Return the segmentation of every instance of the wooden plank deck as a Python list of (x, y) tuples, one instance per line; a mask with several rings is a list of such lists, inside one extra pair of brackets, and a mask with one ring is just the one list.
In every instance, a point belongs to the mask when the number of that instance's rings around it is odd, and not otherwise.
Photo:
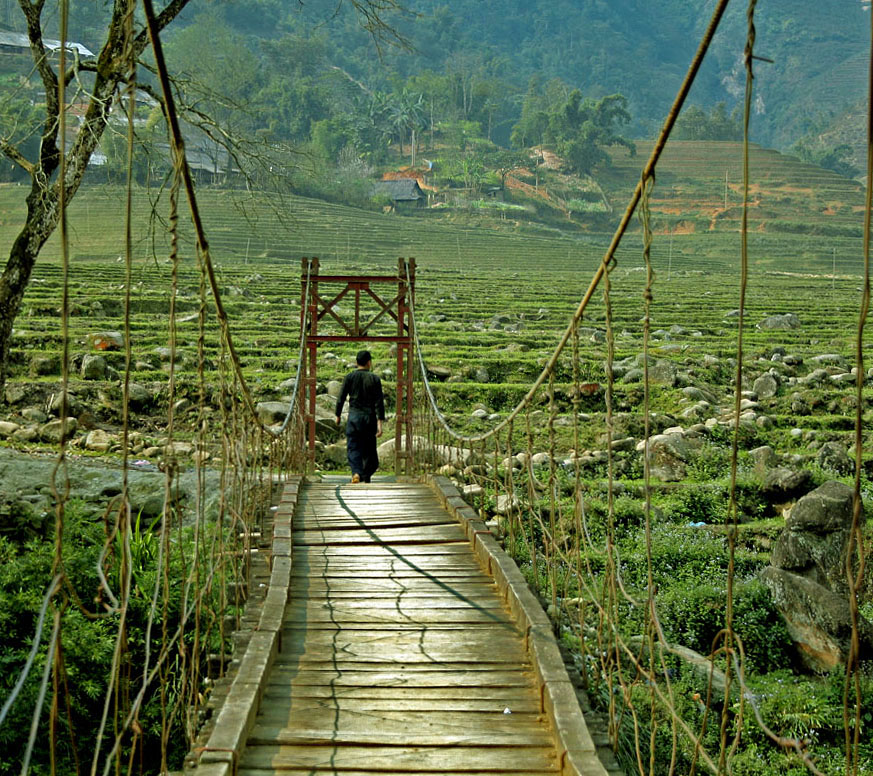
[(341, 774), (345, 776), (408, 774), (558, 774), (561, 766), (524, 639), (492, 579), (481, 568), (459, 523), (443, 508), (432, 490), (424, 485), (392, 483), (345, 485), (314, 483), (300, 489), (293, 525), (291, 588), (282, 629), (282, 646), (267, 678), (257, 719), (249, 734), (237, 772), (242, 776)]

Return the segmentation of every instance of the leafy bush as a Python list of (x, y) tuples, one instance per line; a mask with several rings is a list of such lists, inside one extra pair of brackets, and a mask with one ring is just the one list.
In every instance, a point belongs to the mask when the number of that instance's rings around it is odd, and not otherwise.
[[(792, 664), (792, 644), (783, 619), (776, 609), (769, 593), (760, 581), (754, 579), (735, 586), (734, 601), (734, 629), (740, 638), (744, 647), (746, 672), (762, 673)], [(697, 580), (675, 585), (667, 589), (657, 598), (661, 621), (668, 638), (705, 655), (710, 653), (714, 639), (725, 623), (726, 588), (723, 583), (708, 583)]]
[[(98, 603), (101, 597), (96, 570), (107, 533), (103, 522), (89, 520), (84, 504), (71, 503), (67, 508), (63, 541), (64, 565), (69, 582), (86, 605), (104, 616), (97, 618), (86, 617), (72, 602), (62, 608), (61, 646), (70, 695), (60, 699), (59, 740), (56, 753), (58, 773), (75, 773), (74, 757), (89, 763), (96, 743), (97, 720), (101, 719), (120, 620), (118, 614), (105, 614)], [(34, 637), (39, 610), (53, 571), (54, 537), (35, 539), (20, 545), (0, 535), (0, 630), (3, 634), (3, 649), (0, 653), (0, 697), (7, 698), (24, 665)], [(124, 641), (127, 650), (125, 676), (140, 677), (144, 666), (144, 647), (152, 593), (157, 576), (158, 536), (137, 522), (131, 538), (133, 580)], [(0, 732), (0, 774), (18, 774), (48, 650), (52, 617), (50, 609), (35, 663)], [(144, 772), (155, 772), (160, 764), (161, 709), (157, 683), (147, 693), (138, 720), (143, 732), (141, 750)], [(170, 579), (184, 580), (191, 553), (191, 539), (186, 528), (181, 537), (175, 532), (172, 541)], [(172, 583), (166, 607), (168, 638), (177, 631), (183, 606), (181, 584)], [(188, 745), (182, 729), (171, 728), (169, 759), (172, 767), (178, 767)], [(49, 772), (48, 748), (38, 740), (30, 771), (38, 776)], [(103, 564), (113, 590), (118, 590), (118, 552), (111, 553)], [(152, 666), (162, 647), (161, 610), (151, 633)], [(206, 634), (203, 653), (220, 647), (217, 634)], [(166, 687), (171, 698), (178, 694), (177, 683), (185, 680), (172, 678)], [(70, 724), (76, 733), (76, 752), (64, 734)], [(41, 721), (47, 724), (47, 703)], [(186, 640), (194, 636), (192, 626)], [(207, 600), (207, 607), (217, 602)]]

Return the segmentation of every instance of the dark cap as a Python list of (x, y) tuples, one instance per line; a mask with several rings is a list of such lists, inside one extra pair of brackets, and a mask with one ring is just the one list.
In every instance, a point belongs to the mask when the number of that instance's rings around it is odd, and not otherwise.
[(367, 350), (362, 350), (357, 353), (356, 359), (356, 363), (360, 366), (364, 366), (369, 363), (372, 359), (371, 353)]

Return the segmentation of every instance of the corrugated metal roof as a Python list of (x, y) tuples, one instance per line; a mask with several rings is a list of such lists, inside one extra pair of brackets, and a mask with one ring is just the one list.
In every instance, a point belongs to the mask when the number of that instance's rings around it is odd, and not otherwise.
[(406, 178), (394, 180), (380, 181), (374, 185), (373, 194), (385, 194), (394, 201), (414, 201), (422, 199), (424, 195), (416, 179), (412, 178)]
[[(30, 50), (30, 43), (29, 38), (25, 34), (0, 30), (0, 46), (3, 46)], [(94, 53), (90, 51), (87, 47), (79, 43), (68, 41), (66, 45), (67, 50), (75, 50), (83, 57), (95, 57)], [(58, 51), (61, 47), (61, 41), (50, 39), (43, 39), (43, 43), (46, 49), (53, 51)]]

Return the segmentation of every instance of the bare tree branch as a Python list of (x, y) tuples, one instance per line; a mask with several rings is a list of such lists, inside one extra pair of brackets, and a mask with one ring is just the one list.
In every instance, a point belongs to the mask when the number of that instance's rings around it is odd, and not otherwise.
[(18, 148), (13, 145), (4, 139), (0, 138), (0, 151), (9, 159), (30, 174), (34, 173), (34, 165), (19, 152)]

